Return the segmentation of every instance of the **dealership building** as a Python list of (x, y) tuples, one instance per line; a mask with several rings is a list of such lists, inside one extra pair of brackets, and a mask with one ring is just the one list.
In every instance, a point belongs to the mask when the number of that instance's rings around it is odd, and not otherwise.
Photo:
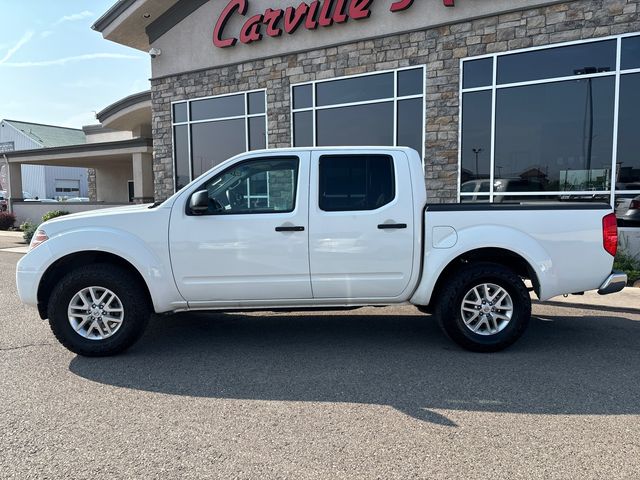
[(640, 0), (586, 0), (564, 1), (506, 0), (165, 0), (120, 0), (92, 27), (109, 40), (150, 53), (153, 73), (151, 95), (153, 151), (153, 194), (162, 200), (208, 169), (235, 154), (262, 148), (351, 145), (396, 145), (414, 147), (424, 158), (425, 179), (431, 202), (590, 199), (611, 202), (640, 195)]

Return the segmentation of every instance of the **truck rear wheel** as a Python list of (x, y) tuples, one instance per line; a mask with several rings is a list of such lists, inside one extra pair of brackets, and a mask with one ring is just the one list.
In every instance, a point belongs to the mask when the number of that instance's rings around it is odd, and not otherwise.
[(105, 356), (117, 354), (127, 349), (140, 338), (146, 327), (150, 313), (150, 308), (142, 285), (132, 274), (123, 268), (106, 264), (95, 264), (85, 266), (72, 271), (63, 277), (51, 293), (48, 309), (49, 322), (53, 333), (63, 346), (76, 354), (84, 356)]
[(531, 301), (528, 291), (519, 276), (501, 265), (490, 263), (478, 263), (462, 267), (446, 280), (446, 284), (440, 292), (435, 311), (439, 322), (446, 335), (466, 349), (478, 352), (492, 352), (499, 351), (511, 345), (522, 336), (528, 325), (531, 315)]

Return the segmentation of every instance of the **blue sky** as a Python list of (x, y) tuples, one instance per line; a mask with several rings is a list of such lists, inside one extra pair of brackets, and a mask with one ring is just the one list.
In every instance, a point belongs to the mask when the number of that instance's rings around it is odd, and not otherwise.
[(68, 126), (79, 128), (85, 125), (97, 123), (94, 113), (123, 97), (149, 88), (150, 60), (146, 53), (104, 40), (101, 35), (90, 28), (93, 22), (113, 5), (116, 0), (0, 0), (0, 16), (2, 27), (0, 31), (0, 118)]

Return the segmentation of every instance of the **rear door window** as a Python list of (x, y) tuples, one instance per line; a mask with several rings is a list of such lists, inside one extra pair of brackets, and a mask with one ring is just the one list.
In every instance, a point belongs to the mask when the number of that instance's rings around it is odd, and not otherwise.
[(369, 211), (378, 209), (392, 202), (395, 197), (395, 176), (393, 158), (388, 155), (361, 155), (350, 154), (346, 155), (328, 155), (320, 157), (319, 168), (319, 206), (321, 210), (329, 212), (344, 211)]

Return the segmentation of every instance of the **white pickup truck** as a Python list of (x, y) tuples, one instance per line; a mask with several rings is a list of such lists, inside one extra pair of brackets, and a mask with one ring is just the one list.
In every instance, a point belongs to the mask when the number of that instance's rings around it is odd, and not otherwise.
[(611, 271), (617, 244), (616, 218), (608, 204), (427, 204), (422, 161), (411, 148), (364, 148), (281, 149), (245, 153), (220, 164), (160, 204), (126, 207), (67, 216), (43, 223), (17, 268), (18, 291), (23, 302), (37, 307), (63, 345), (80, 355), (95, 356), (115, 354), (132, 345), (142, 335), (151, 312), (162, 313), (199, 310), (300, 310), (412, 304), (427, 313), (434, 313), (448, 336), (468, 350), (494, 351), (507, 347), (523, 334), (531, 314), (530, 292), (523, 280), (530, 280), (538, 299), (597, 289), (603, 294), (619, 291), (626, 285), (626, 275)]

